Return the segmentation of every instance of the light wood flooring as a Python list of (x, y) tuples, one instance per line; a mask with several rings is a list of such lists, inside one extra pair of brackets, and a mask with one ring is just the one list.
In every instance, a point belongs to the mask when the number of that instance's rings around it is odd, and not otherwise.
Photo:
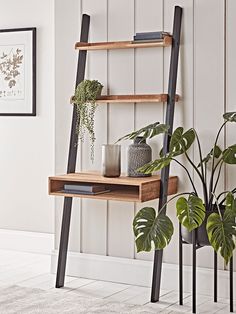
[[(16, 285), (26, 287), (38, 288), (46, 290), (54, 289), (55, 279), (55, 275), (50, 273), (50, 255), (44, 255), (12, 251), (0, 250), (0, 285)], [(138, 286), (134, 286), (123, 284), (72, 277), (66, 276), (65, 287), (63, 288), (64, 293), (77, 292), (80, 294), (103, 298), (107, 300), (132, 304), (141, 305), (149, 303), (150, 295), (150, 288)], [(184, 306), (178, 306), (178, 291), (171, 291), (161, 290), (161, 301), (157, 303), (151, 303), (150, 306), (156, 308), (158, 313), (175, 313), (180, 311), (184, 313), (191, 313), (191, 296), (188, 292), (184, 294)], [(202, 295), (198, 295), (197, 300), (198, 300), (197, 313), (216, 313), (220, 314), (225, 313), (229, 313), (229, 301), (226, 299), (220, 299), (218, 303), (214, 303), (211, 297)]]

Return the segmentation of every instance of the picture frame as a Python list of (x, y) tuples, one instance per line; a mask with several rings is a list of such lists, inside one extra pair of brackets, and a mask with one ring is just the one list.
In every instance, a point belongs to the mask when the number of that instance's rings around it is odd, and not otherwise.
[(30, 27), (28, 28), (0, 29), (0, 116), (36, 116), (36, 27)]

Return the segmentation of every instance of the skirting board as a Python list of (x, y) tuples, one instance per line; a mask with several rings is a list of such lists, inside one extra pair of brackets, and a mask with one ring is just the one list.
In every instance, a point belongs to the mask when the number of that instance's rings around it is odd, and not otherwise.
[(48, 254), (50, 255), (54, 246), (54, 234), (23, 231), (0, 229), (0, 249), (10, 250), (14, 250), (33, 253)]
[[(72, 252), (68, 253), (66, 274), (70, 276), (81, 277), (92, 279), (116, 282), (150, 287), (151, 286), (152, 268), (152, 262), (139, 260), (97, 255)], [(197, 289), (198, 293), (213, 296), (213, 270), (204, 268), (197, 268)], [(178, 290), (178, 265), (164, 263), (163, 266), (162, 281), (161, 285), (162, 289), (171, 290)], [(218, 297), (229, 297), (229, 272), (220, 270), (218, 272)], [(184, 266), (184, 291), (191, 293), (191, 266)], [(51, 269), (52, 273), (56, 272), (57, 261), (58, 255), (58, 251), (52, 251), (51, 260)], [(236, 276), (234, 279), (234, 284), (236, 284)], [(236, 298), (236, 290), (235, 292), (234, 298)]]

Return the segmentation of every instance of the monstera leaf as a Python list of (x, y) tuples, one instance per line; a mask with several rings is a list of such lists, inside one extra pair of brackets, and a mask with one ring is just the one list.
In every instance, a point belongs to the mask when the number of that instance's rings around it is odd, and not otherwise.
[[(211, 149), (211, 151), (206, 155), (207, 156), (203, 158), (202, 163), (209, 163), (207, 162), (213, 158), (213, 157), (218, 159), (221, 156), (222, 152), (221, 148), (217, 145), (215, 145), (215, 147)], [(201, 163), (200, 164), (199, 162), (198, 167), (200, 167)]]
[(236, 229), (235, 216), (232, 216), (232, 213), (230, 209), (226, 209), (222, 217), (217, 213), (213, 213), (208, 217), (207, 224), (207, 232), (210, 243), (217, 253), (219, 250), (221, 255), (227, 264), (232, 256), (233, 252), (235, 248), (235, 243)]
[(144, 207), (138, 212), (133, 221), (133, 230), (136, 238), (135, 243), (136, 241), (137, 252), (144, 251), (150, 251), (152, 248), (152, 244), (154, 244), (156, 250), (162, 249), (169, 244), (174, 230), (173, 225), (170, 219), (165, 214), (160, 214), (156, 215), (155, 209), (151, 207)]
[(225, 149), (222, 154), (223, 158), (223, 161), (227, 164), (236, 164), (236, 144), (235, 144), (231, 146), (230, 146), (226, 149)]
[(148, 163), (141, 167), (137, 169), (137, 172), (148, 174), (153, 173), (155, 171), (161, 170), (163, 168), (169, 165), (172, 159), (171, 156), (167, 155), (169, 156), (164, 156), (159, 159), (157, 159)]
[(145, 138), (145, 139), (154, 137), (155, 136), (167, 132), (169, 128), (170, 127), (164, 124), (160, 124), (159, 122), (155, 122), (155, 123), (149, 125), (142, 128), (138, 130), (128, 134), (124, 136), (117, 140), (117, 142), (122, 141), (120, 140), (134, 139), (140, 136), (141, 137)]
[(185, 197), (180, 197), (176, 203), (177, 215), (178, 218), (181, 224), (186, 227), (189, 232), (200, 226), (203, 222), (205, 218), (205, 207), (201, 199), (198, 197), (194, 195), (190, 195), (187, 200)]
[(229, 209), (230, 210), (232, 215), (236, 216), (236, 198), (235, 200), (234, 196), (232, 192), (229, 192), (226, 197), (225, 203), (226, 209)]
[(236, 112), (228, 112), (224, 114), (223, 117), (226, 121), (231, 122), (236, 122)]
[(170, 152), (173, 156), (177, 156), (180, 155), (188, 150), (193, 143), (195, 139), (195, 133), (194, 129), (191, 129), (187, 130), (184, 134), (183, 131), (184, 131), (182, 127), (178, 127), (173, 133), (171, 137), (170, 144), (170, 149), (169, 147)]

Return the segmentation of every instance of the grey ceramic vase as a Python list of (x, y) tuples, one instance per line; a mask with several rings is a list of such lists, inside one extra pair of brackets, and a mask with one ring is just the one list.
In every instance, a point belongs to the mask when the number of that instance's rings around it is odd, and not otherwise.
[(137, 137), (134, 141), (134, 143), (128, 146), (128, 167), (127, 172), (128, 176), (133, 177), (144, 177), (151, 176), (151, 174), (145, 174), (139, 173), (138, 174), (137, 169), (141, 167), (152, 160), (152, 152), (151, 148), (147, 143), (146, 145), (146, 140), (142, 137)]

